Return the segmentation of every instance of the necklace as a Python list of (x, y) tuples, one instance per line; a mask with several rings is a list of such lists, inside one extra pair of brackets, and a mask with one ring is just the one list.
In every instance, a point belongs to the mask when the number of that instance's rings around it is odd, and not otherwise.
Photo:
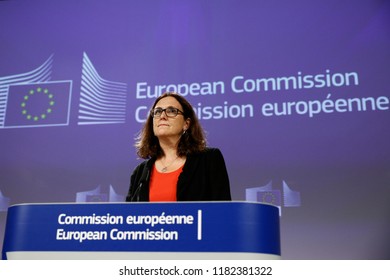
[(172, 160), (169, 164), (164, 166), (161, 170), (162, 174), (163, 173), (167, 172), (168, 168), (178, 159), (178, 155), (174, 160)]

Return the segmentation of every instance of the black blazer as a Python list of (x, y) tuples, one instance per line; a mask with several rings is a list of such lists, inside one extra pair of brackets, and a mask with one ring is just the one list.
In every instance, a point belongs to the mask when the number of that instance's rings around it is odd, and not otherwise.
[[(177, 187), (177, 201), (231, 201), (230, 185), (225, 163), (223, 156), (220, 150), (216, 148), (208, 148), (204, 151), (199, 153), (188, 155), (181, 174), (179, 176)], [(152, 158), (143, 162), (136, 167), (133, 172), (130, 179), (130, 186), (126, 201), (149, 201), (149, 185), (151, 170), (156, 159)]]

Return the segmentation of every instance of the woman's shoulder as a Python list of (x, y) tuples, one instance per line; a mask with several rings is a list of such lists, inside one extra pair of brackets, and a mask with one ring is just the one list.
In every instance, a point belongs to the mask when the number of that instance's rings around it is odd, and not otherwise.
[(195, 157), (206, 158), (208, 159), (218, 157), (218, 158), (222, 156), (222, 153), (220, 149), (216, 147), (206, 147), (205, 149), (200, 152), (197, 153), (193, 155)]
[(206, 153), (214, 154), (218, 153), (216, 154), (222, 154), (221, 150), (219, 148), (215, 147), (206, 147), (205, 150)]
[(141, 172), (146, 168), (150, 168), (153, 164), (155, 160), (154, 158), (148, 158), (150, 159), (145, 159), (141, 162), (135, 167), (133, 172), (135, 173), (140, 172)]

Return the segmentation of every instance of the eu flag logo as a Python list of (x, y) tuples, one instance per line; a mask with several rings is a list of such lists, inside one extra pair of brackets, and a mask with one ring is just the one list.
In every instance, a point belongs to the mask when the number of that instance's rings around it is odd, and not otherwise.
[(281, 192), (278, 190), (270, 190), (266, 191), (261, 191), (257, 193), (257, 201), (258, 201), (262, 203), (266, 203), (271, 204), (277, 206), (281, 206)]
[(14, 84), (9, 86), (6, 106), (4, 128), (36, 127), (41, 126), (54, 126), (69, 125), (69, 119), (71, 95), (71, 81), (54, 81), (52, 82), (47, 82), (23, 84)]

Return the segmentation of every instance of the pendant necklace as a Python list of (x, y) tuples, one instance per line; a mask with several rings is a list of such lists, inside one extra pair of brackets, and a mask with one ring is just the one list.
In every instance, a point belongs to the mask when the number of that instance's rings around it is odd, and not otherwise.
[(177, 156), (172, 162), (162, 168), (161, 171), (163, 173), (167, 172), (167, 169), (177, 160), (179, 156)]

